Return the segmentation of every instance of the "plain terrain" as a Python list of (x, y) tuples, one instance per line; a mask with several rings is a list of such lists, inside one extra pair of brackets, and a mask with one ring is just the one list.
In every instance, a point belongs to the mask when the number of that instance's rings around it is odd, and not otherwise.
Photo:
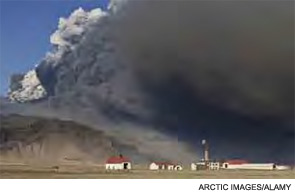
[(167, 179), (226, 179), (224, 178), (231, 179), (247, 178), (252, 179), (295, 179), (295, 170), (277, 171), (270, 171), (248, 170), (230, 170), (208, 171), (192, 171), (188, 169), (181, 171), (152, 171), (148, 170), (143, 166), (136, 166), (135, 169), (128, 171), (106, 171), (103, 166), (95, 165), (69, 165), (49, 166), (39, 166), (37, 165), (33, 166), (18, 164), (2, 164), (0, 167), (0, 178), (31, 178), (35, 179), (68, 178), (76, 178), (80, 179), (84, 178), (97, 179)]

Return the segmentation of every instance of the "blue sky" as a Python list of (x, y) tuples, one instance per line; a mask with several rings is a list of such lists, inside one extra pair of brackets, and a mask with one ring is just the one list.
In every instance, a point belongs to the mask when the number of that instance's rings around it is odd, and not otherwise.
[(90, 10), (94, 8), (100, 7), (104, 9), (107, 8), (108, 0), (0, 0), (0, 95), (3, 95), (7, 92), (9, 84), (9, 78), (12, 73), (23, 73), (34, 67), (44, 56), (46, 52), (50, 50), (51, 46), (49, 42), (50, 35), (56, 30), (59, 17), (68, 17), (71, 12), (79, 7), (81, 7), (86, 10)]

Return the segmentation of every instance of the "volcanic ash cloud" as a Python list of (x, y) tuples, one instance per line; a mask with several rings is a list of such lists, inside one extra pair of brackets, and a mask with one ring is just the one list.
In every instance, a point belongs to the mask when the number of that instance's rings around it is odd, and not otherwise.
[[(68, 112), (66, 117), (79, 118), (82, 122), (97, 126), (106, 121), (114, 126), (129, 126), (120, 131), (120, 137), (126, 136), (126, 140), (134, 135), (133, 141), (138, 143), (144, 151), (162, 150), (161, 154), (175, 156), (171, 145), (168, 139), (173, 136), (194, 146), (202, 137), (207, 137), (219, 145), (219, 155), (225, 156), (229, 153), (255, 158), (275, 158), (281, 156), (293, 159), (294, 151), (294, 128), (293, 124), (294, 114), (294, 74), (294, 39), (293, 35), (294, 13), (292, 9), (294, 2), (287, 1), (281, 2), (211, 1), (132, 1), (112, 1), (108, 11), (97, 9), (87, 12), (81, 8), (75, 11), (67, 18), (61, 18), (57, 29), (50, 39), (55, 48), (44, 57), (35, 70), (42, 85), (46, 91), (45, 102), (47, 107)], [(183, 149), (182, 144), (176, 153), (186, 153), (191, 156), (195, 154)], [(149, 140), (156, 134), (161, 130), (157, 143)], [(162, 134), (166, 135), (161, 144)], [(257, 151), (251, 154), (252, 147)], [(280, 145), (274, 142), (285, 142)]]

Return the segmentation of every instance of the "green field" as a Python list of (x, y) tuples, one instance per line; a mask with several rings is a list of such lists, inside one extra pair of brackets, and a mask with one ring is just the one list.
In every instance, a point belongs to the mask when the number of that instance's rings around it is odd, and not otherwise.
[(62, 165), (57, 169), (52, 166), (39, 166), (17, 165), (0, 165), (0, 178), (44, 178), (75, 178), (80, 179), (84, 178), (97, 179), (226, 179), (224, 178), (233, 179), (237, 179), (241, 178), (250, 179), (295, 179), (295, 170), (277, 171), (270, 171), (248, 170), (230, 170), (208, 171), (193, 171), (186, 169), (182, 171), (151, 171), (146, 169), (142, 166), (139, 166), (132, 170), (128, 171), (109, 171), (104, 170), (102, 166), (96, 166), (66, 165)]

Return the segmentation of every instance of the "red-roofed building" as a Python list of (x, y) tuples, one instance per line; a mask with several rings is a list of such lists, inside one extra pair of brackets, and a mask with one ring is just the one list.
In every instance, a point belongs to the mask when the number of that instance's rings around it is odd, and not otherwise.
[(115, 156), (108, 158), (108, 160), (106, 162), (105, 166), (107, 170), (126, 170), (131, 169), (131, 160), (128, 158), (121, 155), (119, 156)]

